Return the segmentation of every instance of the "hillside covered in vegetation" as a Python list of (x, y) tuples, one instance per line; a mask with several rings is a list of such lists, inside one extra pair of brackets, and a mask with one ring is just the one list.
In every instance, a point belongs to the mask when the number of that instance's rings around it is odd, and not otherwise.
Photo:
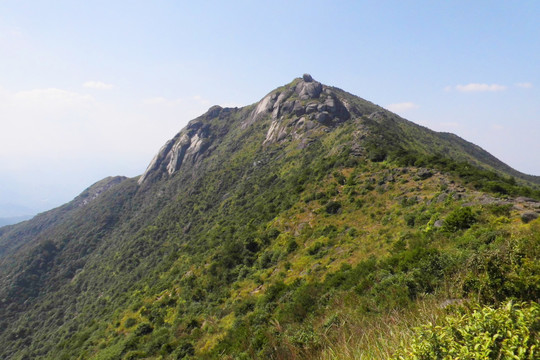
[[(481, 342), (484, 359), (535, 359), (539, 356), (540, 244), (540, 178), (519, 173), (480, 148), (454, 135), (434, 132), (342, 90), (321, 84), (307, 75), (269, 93), (260, 102), (241, 108), (212, 107), (163, 146), (142, 176), (135, 178), (113, 177), (98, 182), (69, 203), (20, 224), (0, 228), (0, 358), (11, 359), (351, 359), (370, 358), (431, 359), (461, 356)], [(457, 327), (471, 330), (457, 334)], [(480, 342), (482, 335), (493, 340)]]

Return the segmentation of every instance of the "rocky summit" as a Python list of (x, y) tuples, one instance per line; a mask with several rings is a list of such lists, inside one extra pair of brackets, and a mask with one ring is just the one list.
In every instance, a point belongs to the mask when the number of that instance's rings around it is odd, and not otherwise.
[[(238, 109), (215, 106), (192, 121), (162, 147), (139, 178), (109, 177), (91, 186), (70, 202), (19, 224), (0, 227), (0, 359), (283, 359), (380, 358), (403, 359), (447, 357), (492, 358), (535, 358), (538, 341), (540, 231), (540, 177), (520, 173), (477, 146), (452, 134), (434, 132), (344, 90), (317, 82), (311, 75), (306, 74), (268, 93), (258, 102)], [(417, 337), (410, 329), (419, 328)]]
[[(272, 121), (262, 145), (270, 144), (281, 141), (288, 137), (295, 139), (309, 138), (313, 129), (322, 125), (329, 127), (335, 126), (351, 118), (350, 111), (354, 111), (338, 93), (316, 81), (309, 74), (304, 74), (303, 78), (296, 81), (284, 89), (273, 91), (261, 100), (252, 112), (242, 123), (241, 127), (246, 128), (258, 121), (263, 121), (270, 117)], [(192, 121), (178, 134), (164, 145), (156, 155), (139, 181), (141, 185), (149, 178), (163, 172), (170, 175), (179, 170), (183, 163), (193, 163), (200, 159), (211, 146), (213, 142), (220, 139), (211, 133), (208, 123), (213, 120), (227, 117), (234, 109), (222, 108), (218, 106), (213, 106), (201, 117)]]

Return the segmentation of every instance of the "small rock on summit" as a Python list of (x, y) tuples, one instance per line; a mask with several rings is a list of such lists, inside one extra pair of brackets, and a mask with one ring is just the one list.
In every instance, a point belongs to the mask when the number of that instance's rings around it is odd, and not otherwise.
[(306, 82), (312, 82), (313, 80), (312, 76), (309, 74), (305, 73), (304, 75), (303, 73), (303, 80)]

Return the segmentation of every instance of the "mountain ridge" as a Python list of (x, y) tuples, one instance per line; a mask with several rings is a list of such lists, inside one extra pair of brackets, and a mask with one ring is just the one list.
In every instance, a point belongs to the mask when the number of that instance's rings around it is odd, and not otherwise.
[[(309, 127), (307, 132), (317, 126), (323, 125), (330, 128), (348, 120), (353, 116), (358, 117), (366, 116), (371, 120), (382, 123), (387, 122), (404, 122), (423, 131), (427, 131), (437, 135), (440, 139), (446, 142), (445, 146), (458, 146), (470, 156), (467, 160), (474, 160), (477, 165), (531, 182), (540, 184), (540, 176), (529, 175), (519, 172), (496, 158), (480, 147), (461, 138), (457, 135), (445, 132), (436, 132), (426, 127), (411, 122), (377, 105), (337, 88), (325, 85), (316, 81), (307, 73), (301, 78), (297, 78), (290, 83), (273, 90), (258, 102), (243, 108), (254, 107), (253, 112), (239, 125), (244, 129), (271, 113), (272, 122), (262, 145), (270, 144), (282, 140), (288, 135), (300, 137), (306, 134), (295, 132), (291, 134), (285, 128), (293, 126), (296, 131), (298, 127)], [(158, 168), (165, 166), (169, 175), (179, 170), (184, 160), (193, 162), (206, 151), (212, 141), (208, 133), (209, 125), (203, 122), (218, 118), (222, 112), (227, 113), (237, 111), (237, 108), (223, 108), (218, 105), (214, 105), (204, 114), (193, 120), (172, 139), (166, 142), (150, 163), (139, 180), (140, 185)], [(361, 100), (361, 105), (354, 106), (347, 102), (346, 97), (353, 97)], [(297, 116), (288, 122), (283, 117)], [(218, 139), (225, 134), (217, 134)], [(465, 160), (462, 156), (455, 160)], [(320, 100), (321, 95), (327, 97)]]

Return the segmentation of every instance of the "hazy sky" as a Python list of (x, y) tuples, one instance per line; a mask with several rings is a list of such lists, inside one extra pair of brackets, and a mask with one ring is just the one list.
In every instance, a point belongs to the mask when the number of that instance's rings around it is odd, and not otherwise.
[(267, 92), (307, 72), (321, 82), (341, 88), (387, 108), (412, 121), (439, 131), (449, 131), (477, 144), (520, 171), (540, 176), (540, 1), (238, 1), (50, 1), (0, 0), (0, 218), (10, 205), (42, 211), (68, 201), (92, 183), (110, 175), (139, 176), (163, 143), (211, 105), (244, 106), (260, 100)]

